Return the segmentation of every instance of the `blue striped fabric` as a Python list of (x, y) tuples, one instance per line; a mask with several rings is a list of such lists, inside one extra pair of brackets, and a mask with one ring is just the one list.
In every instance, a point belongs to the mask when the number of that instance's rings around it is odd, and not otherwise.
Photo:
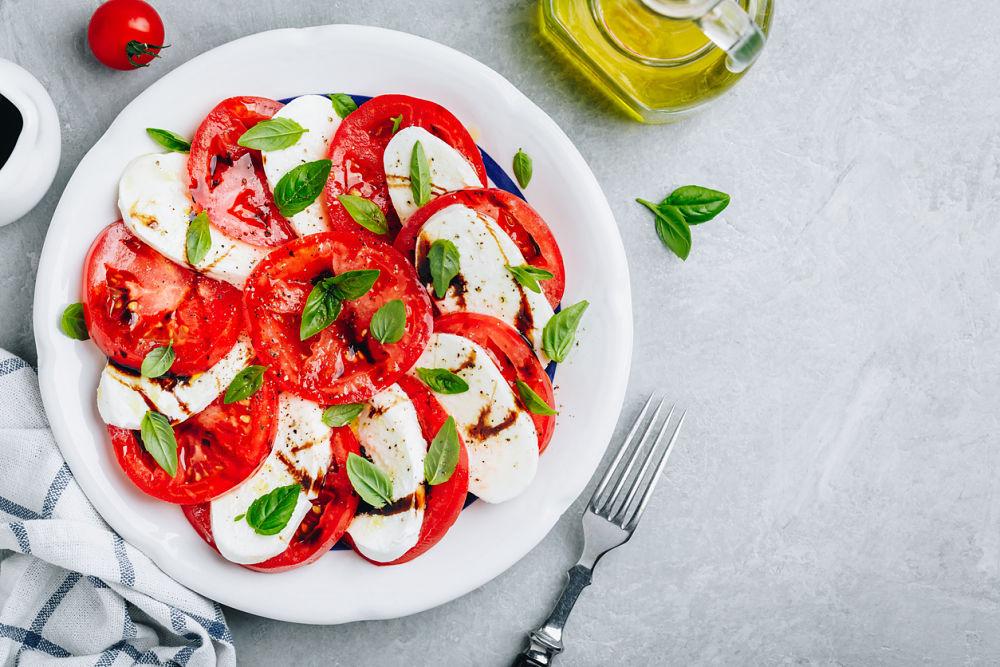
[(35, 374), (24, 361), (0, 351), (0, 471), (0, 590), (11, 592), (8, 598), (0, 601), (0, 665), (45, 662), (59, 658), (83, 658), (83, 665), (235, 665), (233, 639), (220, 607), (181, 587), (107, 526), (88, 503), (52, 439), (42, 411)]

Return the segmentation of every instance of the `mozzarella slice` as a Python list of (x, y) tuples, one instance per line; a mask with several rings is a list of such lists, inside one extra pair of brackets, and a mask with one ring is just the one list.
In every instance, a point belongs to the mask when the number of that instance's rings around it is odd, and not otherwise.
[[(524, 257), (508, 234), (491, 218), (461, 204), (454, 204), (437, 212), (428, 219), (419, 232), (415, 254), (416, 266), (421, 266), (433, 242), (440, 239), (452, 240), (458, 250), (460, 258), (460, 272), (442, 299), (437, 299), (431, 283), (428, 288), (441, 313), (462, 312), (474, 312), (493, 316), (518, 329), (531, 344), (544, 365), (549, 361), (542, 351), (542, 331), (553, 315), (553, 310), (543, 293), (536, 293), (519, 284), (506, 267), (524, 265)], [(424, 280), (429, 280), (429, 275), (423, 275)]]
[[(340, 117), (335, 113), (330, 98), (317, 95), (304, 95), (293, 100), (284, 106), (275, 114), (273, 118), (287, 118), (294, 121), (307, 130), (293, 145), (283, 149), (261, 152), (265, 173), (272, 192), (280, 179), (293, 168), (305, 163), (328, 158), (330, 142), (340, 123)], [(288, 219), (296, 233), (300, 236), (327, 231), (328, 227), (325, 208), (321, 196), (304, 210)]]
[[(304, 518), (312, 507), (311, 500), (317, 497), (323, 477), (331, 463), (332, 450), (330, 445), (331, 429), (322, 422), (322, 408), (316, 404), (289, 393), (281, 393), (278, 403), (278, 424), (272, 450), (256, 473), (240, 485), (211, 502), (211, 528), (216, 547), (225, 558), (235, 563), (246, 564), (259, 563), (283, 552), (289, 545)], [(245, 516), (251, 504), (258, 498), (276, 489), (297, 483), (301, 486), (291, 518), (281, 531), (273, 535), (259, 535), (247, 521)]]
[(386, 146), (383, 159), (388, 189), (391, 200), (401, 222), (405, 222), (419, 207), (414, 203), (410, 181), (410, 169), (412, 152), (416, 142), (420, 141), (427, 159), (430, 173), (432, 199), (447, 192), (467, 188), (484, 186), (474, 168), (461, 153), (423, 128), (412, 126), (398, 131)]
[(188, 189), (187, 155), (179, 153), (141, 155), (128, 164), (119, 182), (118, 205), (125, 225), (138, 237), (170, 260), (241, 288), (250, 272), (267, 254), (267, 249), (254, 246), (227, 236), (215, 228), (211, 227), (211, 247), (198, 265), (193, 265), (187, 260), (186, 245), (187, 228), (196, 211)]
[(155, 378), (142, 377), (138, 372), (108, 363), (103, 370), (97, 391), (97, 402), (100, 415), (107, 424), (123, 428), (136, 430), (140, 428), (141, 421), (148, 410), (152, 409), (164, 415), (173, 423), (181, 422), (206, 408), (226, 389), (238, 373), (248, 365), (254, 354), (249, 339), (244, 333), (237, 341), (228, 353), (207, 371), (185, 378), (166, 376)]
[(378, 562), (389, 562), (398, 558), (415, 546), (419, 538), (424, 514), (424, 459), (428, 444), (422, 434), (415, 407), (407, 395), (399, 386), (394, 384), (373, 397), (366, 408), (359, 416), (358, 435), (365, 452), (377, 467), (388, 475), (393, 485), (393, 503), (380, 510), (357, 513), (348, 529), (356, 547), (365, 557)]
[(469, 491), (488, 503), (498, 503), (511, 499), (525, 490), (535, 476), (538, 460), (538, 437), (531, 415), (521, 408), (512, 390), (484, 349), (466, 338), (451, 334), (437, 333), (432, 335), (429, 343), (414, 367), (447, 369), (462, 377), (469, 385), (469, 391), (457, 394), (435, 394), (436, 398), (454, 419), (468, 449), (470, 469)]

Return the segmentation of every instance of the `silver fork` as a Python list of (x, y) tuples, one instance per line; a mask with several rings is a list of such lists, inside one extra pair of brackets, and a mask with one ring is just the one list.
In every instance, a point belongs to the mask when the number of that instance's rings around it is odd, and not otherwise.
[[(646, 507), (680, 431), (686, 412), (682, 413), (673, 428), (665, 447), (659, 447), (669, 429), (674, 410), (673, 405), (663, 420), (659, 420), (665, 402), (661, 399), (639, 438), (635, 438), (655, 399), (651, 394), (596, 489), (583, 515), (584, 546), (578, 562), (568, 572), (568, 581), (548, 618), (542, 626), (530, 633), (528, 646), (514, 661), (514, 667), (544, 667), (550, 665), (564, 647), (562, 640), (565, 624), (574, 605), (583, 589), (591, 583), (593, 569), (602, 556), (630, 539)], [(656, 465), (650, 475), (648, 470), (655, 459)], [(634, 472), (637, 462), (640, 468)]]

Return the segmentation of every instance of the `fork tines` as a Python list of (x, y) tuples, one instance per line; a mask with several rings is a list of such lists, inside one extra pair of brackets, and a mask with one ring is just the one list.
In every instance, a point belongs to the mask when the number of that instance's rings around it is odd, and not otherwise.
[[(655, 399), (655, 394), (649, 397), (594, 493), (589, 504), (589, 510), (629, 532), (635, 528), (663, 471), (669, 454), (678, 436), (687, 411), (682, 412), (671, 430), (670, 426), (674, 412), (672, 405), (664, 419), (660, 419), (666, 399), (660, 399), (650, 419), (645, 420)], [(670, 434), (665, 446), (660, 445), (669, 430)], [(654, 460), (656, 464), (652, 473), (648, 473)], [(640, 465), (638, 471), (634, 470), (638, 461)], [(612, 490), (606, 492), (607, 488), (613, 484)], [(627, 461), (623, 461), (628, 453)]]

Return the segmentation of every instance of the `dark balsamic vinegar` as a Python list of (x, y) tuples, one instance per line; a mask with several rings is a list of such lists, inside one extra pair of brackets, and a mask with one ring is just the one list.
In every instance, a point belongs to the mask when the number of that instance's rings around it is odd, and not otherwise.
[(4, 96), (0, 95), (0, 169), (4, 166), (12, 153), (23, 128), (23, 119), (18, 109)]

